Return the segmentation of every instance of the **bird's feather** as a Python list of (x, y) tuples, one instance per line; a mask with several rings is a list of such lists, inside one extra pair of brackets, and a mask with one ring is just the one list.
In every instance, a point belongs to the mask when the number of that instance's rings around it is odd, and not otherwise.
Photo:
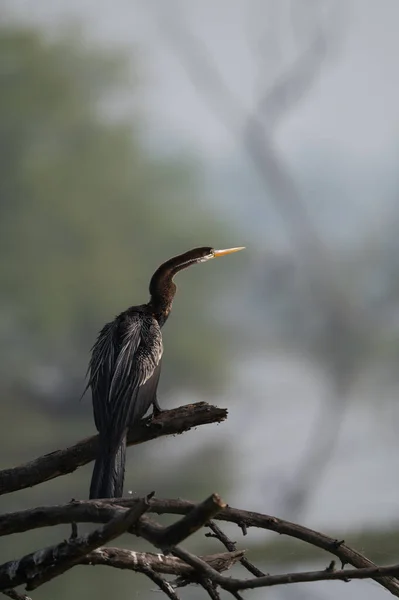
[(93, 349), (90, 367), (90, 384), (92, 391), (95, 422), (101, 437), (102, 432), (113, 449), (117, 447), (129, 426), (144, 416), (154, 399), (159, 378), (161, 359), (163, 350), (161, 330), (156, 320), (150, 315), (126, 312), (103, 328)]

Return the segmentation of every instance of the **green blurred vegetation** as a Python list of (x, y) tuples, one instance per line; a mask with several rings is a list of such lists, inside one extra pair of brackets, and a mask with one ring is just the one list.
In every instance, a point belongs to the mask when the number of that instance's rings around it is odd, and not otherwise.
[[(0, 24), (0, 342), (3, 358), (0, 369), (3, 400), (0, 404), (0, 468), (9, 467), (71, 443), (94, 432), (89, 396), (83, 404), (78, 403), (91, 345), (101, 325), (129, 305), (146, 301), (148, 284), (152, 272), (164, 259), (197, 245), (233, 245), (243, 243), (225, 223), (217, 220), (211, 201), (207, 198), (198, 161), (186, 154), (155, 154), (146, 142), (145, 111), (141, 109), (140, 63), (134, 71), (122, 52), (87, 46), (80, 35), (67, 37), (31, 28), (18, 27)], [(226, 283), (232, 274), (235, 278), (240, 257), (189, 270), (177, 278), (179, 289), (172, 316), (164, 331), (166, 348), (161, 385), (161, 405), (166, 391), (197, 388), (204, 393), (222, 387), (232, 333), (218, 317), (228, 309)], [(197, 500), (216, 490), (228, 499), (231, 469), (227, 446), (219, 446), (216, 427), (212, 443), (188, 453), (189, 444), (201, 440), (202, 428), (181, 438), (159, 441), (129, 450), (125, 489), (140, 495), (155, 489), (158, 496), (178, 496)], [(241, 340), (252, 322), (251, 337), (276, 348), (276, 337), (266, 334), (265, 305), (269, 319), (310, 348), (318, 359), (332, 357), (336, 326), (328, 302), (323, 314), (310, 287), (311, 298), (287, 287), (282, 292), (273, 278), (260, 290), (249, 280), (240, 287), (255, 291), (257, 312), (240, 312)], [(124, 597), (141, 597), (155, 587), (142, 577), (108, 569), (79, 567), (42, 588), (38, 596), (43, 600)], [(265, 535), (266, 543), (251, 542), (250, 537), (243, 539), (236, 527), (223, 526), (243, 548), (250, 548), (248, 557), (266, 570), (272, 565), (327, 560), (326, 554), (310, 546), (275, 534)], [(9, 511), (87, 496), (92, 464), (72, 474), (0, 499), (0, 511)], [(333, 534), (381, 563), (396, 561), (398, 531)], [(64, 526), (4, 538), (0, 544), (0, 560), (8, 560), (67, 537), (70, 531)], [(356, 321), (343, 323), (352, 337), (339, 336), (344, 371), (349, 367), (348, 352), (362, 364), (369, 340), (369, 321), (364, 336)], [(351, 266), (346, 254), (339, 269), (340, 283), (352, 294), (370, 279), (370, 259), (361, 247), (363, 270), (360, 261)], [(252, 187), (237, 185), (243, 174), (235, 167), (227, 178), (231, 197), (253, 196)], [(375, 342), (381, 355), (390, 348), (396, 371), (398, 342), (390, 330)], [(205, 539), (202, 532), (186, 542), (189, 548), (219, 552), (220, 544)], [(125, 115), (115, 110), (119, 99), (132, 97), (132, 113)], [(387, 255), (394, 264), (387, 280), (398, 281), (397, 247)], [(130, 536), (117, 543), (137, 550), (148, 546)], [(289, 308), (297, 309), (301, 297), (303, 311), (288, 319)], [(183, 449), (178, 458), (167, 450), (172, 443)], [(379, 275), (387, 270), (377, 263), (373, 271)], [(317, 200), (325, 194), (325, 177)], [(397, 284), (390, 291), (396, 303)], [(311, 175), (319, 172), (312, 160)], [(181, 597), (190, 597), (190, 590), (184, 590)], [(275, 274), (272, 252), (270, 272)], [(268, 237), (262, 220), (262, 237)], [(272, 313), (273, 293), (277, 311)], [(249, 205), (242, 203), (245, 216)], [(314, 329), (309, 325), (319, 318)]]
[[(155, 155), (146, 144), (144, 111), (139, 108), (141, 85), (123, 54), (86, 46), (80, 36), (49, 36), (39, 29), (16, 27), (9, 23), (0, 25), (0, 276), (2, 282), (0, 294), (1, 386), (4, 400), (0, 405), (0, 445), (1, 467), (11, 466), (71, 443), (94, 431), (89, 400), (79, 404), (90, 348), (102, 324), (130, 305), (147, 301), (149, 279), (159, 264), (171, 256), (198, 245), (235, 245), (231, 230), (214, 218), (211, 203), (205, 200), (200, 167), (188, 155)], [(223, 278), (229, 267), (216, 261), (212, 266), (197, 268), (180, 276), (176, 283), (183, 288), (175, 303), (176, 321), (173, 315), (165, 330), (166, 347), (162, 383), (165, 390), (197, 388), (205, 392), (222, 385), (230, 341), (228, 332), (217, 320), (213, 308), (226, 290)], [(127, 487), (135, 493), (146, 493), (155, 488), (158, 494), (195, 498), (212, 491), (217, 479), (220, 493), (227, 482), (225, 455), (217, 446), (185, 455), (171, 466), (165, 459), (162, 439), (153, 447), (136, 448), (127, 470)], [(144, 578), (104, 569), (78, 569), (40, 591), (40, 598), (107, 598), (113, 595), (134, 597), (152, 586)], [(87, 496), (92, 464), (76, 473), (0, 499), (0, 511), (9, 511)], [(4, 539), (0, 547), (0, 560), (9, 560), (34, 549), (59, 541), (70, 534), (66, 528), (52, 528)], [(129, 115), (115, 114), (114, 100), (131, 95), (134, 108)], [(122, 542), (139, 549), (140, 545), (129, 537)]]
[[(284, 566), (315, 562), (319, 563), (325, 562), (327, 566), (329, 560), (334, 557), (319, 548), (287, 536), (280, 536), (270, 533), (267, 537), (267, 541), (251, 544), (248, 556), (256, 564), (279, 565)], [(367, 529), (360, 531), (337, 530), (333, 532), (322, 531), (337, 540), (344, 539), (346, 544), (377, 564), (394, 564), (398, 561), (399, 555), (398, 545), (399, 537), (399, 531), (397, 523), (393, 523), (389, 529)]]
[[(134, 93), (134, 104), (140, 104), (140, 84), (131, 77), (126, 62), (121, 56), (87, 48), (75, 38), (50, 41), (40, 31), (13, 29), (3, 26), (0, 30), (0, 235), (1, 318), (0, 325), (6, 358), (2, 363), (3, 376), (20, 378), (33, 367), (48, 363), (65, 369), (70, 379), (84, 373), (90, 346), (103, 323), (130, 305), (147, 301), (150, 276), (159, 263), (173, 255), (197, 245), (216, 245), (227, 240), (227, 228), (212, 217), (210, 205), (202, 200), (201, 173), (194, 161), (182, 156), (156, 156), (146, 149), (142, 111), (136, 109), (132, 119), (107, 117), (105, 108), (114, 97)], [(211, 315), (212, 287), (223, 290), (221, 265), (197, 270), (186, 286), (173, 336), (168, 340), (167, 367), (164, 375), (170, 387), (199, 384), (203, 389), (220, 379), (224, 352), (229, 344)]]

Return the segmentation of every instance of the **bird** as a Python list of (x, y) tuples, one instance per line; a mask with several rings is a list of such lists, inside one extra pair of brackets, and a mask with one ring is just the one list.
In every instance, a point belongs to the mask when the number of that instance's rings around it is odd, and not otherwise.
[(198, 247), (169, 259), (156, 270), (151, 279), (149, 287), (150, 299), (146, 304), (132, 306), (117, 316), (102, 328), (92, 348), (87, 377), (88, 381), (85, 391), (91, 387), (94, 420), (99, 436), (97, 453), (90, 486), (90, 499), (116, 498), (123, 495), (126, 450), (126, 440), (128, 429), (143, 418), (152, 405), (155, 416), (161, 411), (157, 396), (157, 389), (160, 376), (163, 346), (161, 329), (167, 320), (171, 311), (176, 288), (173, 278), (179, 271), (214, 258), (220, 257), (245, 249), (240, 247), (217, 250), (210, 247)]

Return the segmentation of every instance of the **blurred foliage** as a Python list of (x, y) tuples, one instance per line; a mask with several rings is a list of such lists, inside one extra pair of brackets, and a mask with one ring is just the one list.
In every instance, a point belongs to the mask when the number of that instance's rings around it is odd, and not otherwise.
[[(193, 500), (203, 499), (216, 489), (227, 498), (227, 460), (224, 452), (215, 444), (193, 452), (190, 447), (194, 440), (198, 441), (202, 428), (185, 435), (172, 438), (160, 438), (152, 443), (129, 448), (124, 492), (140, 496), (155, 490), (158, 497), (181, 497)], [(0, 403), (0, 423), (15, 423), (15, 414), (23, 415), (20, 424), (20, 436), (16, 441), (15, 428), (4, 426), (0, 440), (0, 469), (29, 460), (50, 450), (66, 446), (88, 434), (92, 425), (79, 416), (71, 414), (63, 415), (62, 422), (56, 414), (11, 398), (9, 402)], [(54, 598), (83, 600), (88, 597), (107, 599), (114, 593), (121, 597), (152, 597), (153, 584), (143, 576), (113, 569), (78, 567), (40, 589), (40, 599), (50, 600)], [(66, 503), (73, 498), (86, 498), (93, 465), (89, 464), (69, 475), (51, 480), (33, 488), (0, 497), (0, 513), (9, 512), (37, 506)], [(58, 543), (69, 536), (71, 529), (65, 525), (35, 530), (0, 539), (0, 563), (15, 558), (39, 548)], [(110, 544), (137, 550), (154, 550), (146, 541), (127, 535)], [(201, 531), (197, 536), (192, 536), (185, 545), (192, 550), (207, 545), (207, 551), (220, 551), (220, 547), (212, 548)], [(176, 520), (178, 516), (158, 516), (157, 521), (166, 523)], [(79, 533), (86, 533), (92, 526), (80, 524)], [(172, 455), (168, 452), (168, 447), (175, 450)], [(178, 443), (180, 451), (175, 451)]]
[[(35, 373), (40, 364), (61, 367), (67, 382), (83, 376), (88, 358), (88, 352), (97, 332), (105, 322), (132, 304), (146, 302), (150, 276), (157, 266), (172, 255), (198, 245), (216, 245), (226, 239), (226, 228), (209, 216), (209, 206), (200, 201), (201, 189), (200, 171), (189, 158), (180, 156), (157, 157), (146, 148), (142, 114), (138, 108), (130, 119), (122, 115), (112, 118), (105, 113), (115, 97), (124, 97), (134, 89), (134, 105), (138, 104), (140, 86), (129, 74), (126, 61), (118, 54), (88, 49), (76, 38), (49, 41), (41, 31), (0, 27), (0, 276), (2, 281), (0, 330), (6, 360), (2, 362), (3, 375), (8, 381), (17, 368), (19, 383), (23, 373)], [(198, 268), (183, 292), (186, 309), (180, 309), (173, 336), (168, 339), (168, 351), (164, 378), (170, 387), (199, 385), (202, 389), (220, 379), (224, 352), (228, 345), (220, 327), (211, 316), (212, 287), (223, 289), (220, 265), (215, 268)]]
[[(44, 31), (10, 25), (0, 25), (0, 276), (0, 321), (2, 394), (8, 401), (0, 403), (0, 445), (1, 467), (11, 466), (72, 442), (93, 432), (90, 402), (78, 403), (91, 345), (103, 324), (130, 305), (147, 301), (149, 279), (159, 264), (171, 256), (199, 245), (234, 245), (229, 229), (214, 218), (210, 203), (204, 202), (200, 167), (186, 155), (154, 155), (146, 143), (143, 111), (139, 111), (140, 83), (131, 74), (130, 65), (121, 54), (88, 47), (77, 36), (48, 39)], [(223, 278), (230, 268), (227, 261), (216, 262), (180, 275), (177, 282), (183, 289), (175, 301), (175, 310), (165, 330), (166, 353), (163, 368), (162, 387), (169, 390), (192, 387), (207, 391), (221, 385), (230, 341), (228, 329), (216, 313), (226, 289)], [(195, 498), (208, 495), (216, 487), (223, 492), (223, 481), (227, 481), (225, 456), (217, 444), (190, 453), (190, 439), (183, 437), (177, 443), (187, 450), (171, 460), (163, 441), (130, 450), (126, 477), (127, 487), (137, 494), (156, 489), (157, 494)], [(77, 569), (42, 589), (41, 598), (79, 598), (141, 595), (154, 586), (144, 578), (105, 569)], [(9, 511), (87, 496), (92, 464), (75, 473), (0, 499), (0, 511)], [(0, 560), (8, 560), (67, 537), (69, 533), (65, 527), (42, 530), (12, 537), (0, 546)], [(132, 95), (133, 115), (116, 114), (114, 101)], [(122, 544), (140, 549), (140, 541), (124, 537)]]
[[(222, 213), (205, 198), (202, 174), (196, 160), (181, 154), (156, 155), (146, 142), (145, 111), (140, 110), (141, 82), (122, 53), (85, 45), (81, 37), (62, 37), (36, 29), (2, 24), (0, 28), (0, 225), (0, 341), (3, 358), (0, 369), (4, 402), (0, 403), (0, 467), (7, 467), (71, 443), (94, 431), (89, 398), (83, 405), (77, 402), (91, 346), (100, 327), (128, 305), (147, 301), (150, 275), (162, 261), (195, 245), (232, 245), (246, 243), (214, 215)], [(256, 274), (240, 272), (240, 290), (228, 298), (226, 283), (237, 276), (237, 258), (197, 267), (180, 275), (173, 313), (164, 331), (166, 349), (161, 386), (161, 405), (166, 391), (192, 387), (213, 391), (222, 385), (227, 352), (235, 348), (249, 360), (259, 350), (288, 346), (349, 379), (378, 356), (386, 367), (388, 353), (397, 378), (398, 337), (398, 284), (397, 219), (391, 219), (391, 232), (378, 226), (378, 247), (360, 239), (358, 253), (348, 247), (337, 253), (333, 276), (338, 290), (334, 297), (315, 285), (309, 266), (272, 248), (279, 231), (264, 202), (264, 190), (256, 190), (234, 163), (226, 178), (229, 215), (252, 229), (251, 242), (265, 251)], [(161, 440), (129, 450), (126, 489), (140, 495), (155, 489), (158, 496), (179, 496), (197, 500), (216, 490), (227, 498), (231, 476), (237, 477), (227, 450), (215, 434), (212, 444), (201, 444), (201, 428), (177, 439)], [(153, 597), (152, 584), (142, 577), (100, 568), (78, 568), (42, 588), (40, 598)], [(70, 475), (0, 499), (1, 512), (87, 496), (92, 464)], [(326, 560), (326, 555), (308, 545), (271, 534), (261, 544), (241, 537), (236, 527), (226, 529), (241, 547), (249, 548), (249, 558), (267, 570), (271, 564)], [(333, 534), (379, 561), (396, 558), (397, 531)], [(69, 536), (64, 526), (9, 537), (0, 547), (0, 560), (7, 560)], [(332, 188), (328, 180), (313, 160), (308, 160), (310, 181), (321, 180), (320, 190), (312, 192), (316, 203), (322, 198), (332, 208), (325, 220), (340, 239), (340, 214), (347, 216), (345, 201)], [(118, 110), (121, 99), (130, 99), (132, 108), (129, 116)], [(120, 544), (140, 550), (141, 542), (128, 536)], [(209, 547), (201, 532), (190, 544)], [(240, 427), (248, 438), (253, 434), (244, 419)], [(182, 597), (195, 597), (195, 590), (183, 590)], [(259, 480), (269, 463), (262, 458)], [(234, 334), (233, 326), (240, 327), (239, 345)], [(248, 293), (253, 302), (241, 310)], [(232, 325), (229, 310), (240, 317)], [(380, 387), (375, 397), (381, 399)]]
[[(332, 556), (321, 549), (297, 539), (270, 533), (267, 542), (251, 544), (248, 556), (255, 564), (276, 565), (283, 566), (316, 563), (328, 563)], [(331, 537), (338, 540), (344, 539), (346, 544), (377, 564), (396, 564), (399, 558), (398, 544), (399, 536), (399, 531), (395, 522), (387, 529), (366, 529), (359, 531), (335, 530), (330, 533)]]

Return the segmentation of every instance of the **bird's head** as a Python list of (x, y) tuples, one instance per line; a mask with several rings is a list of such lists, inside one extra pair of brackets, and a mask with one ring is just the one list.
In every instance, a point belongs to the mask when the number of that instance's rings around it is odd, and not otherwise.
[(154, 274), (151, 279), (149, 289), (151, 297), (150, 303), (151, 307), (156, 307), (155, 312), (158, 316), (158, 320), (164, 322), (171, 309), (172, 303), (176, 290), (176, 286), (172, 278), (180, 271), (192, 265), (202, 263), (211, 259), (227, 255), (244, 249), (244, 247), (237, 247), (220, 250), (216, 250), (210, 247), (199, 247), (172, 258), (161, 265)]
[(237, 247), (219, 250), (216, 250), (210, 247), (200, 247), (192, 250), (188, 253), (186, 253), (190, 255), (187, 262), (194, 263), (200, 263), (205, 262), (211, 259), (227, 255), (244, 249), (246, 247)]

